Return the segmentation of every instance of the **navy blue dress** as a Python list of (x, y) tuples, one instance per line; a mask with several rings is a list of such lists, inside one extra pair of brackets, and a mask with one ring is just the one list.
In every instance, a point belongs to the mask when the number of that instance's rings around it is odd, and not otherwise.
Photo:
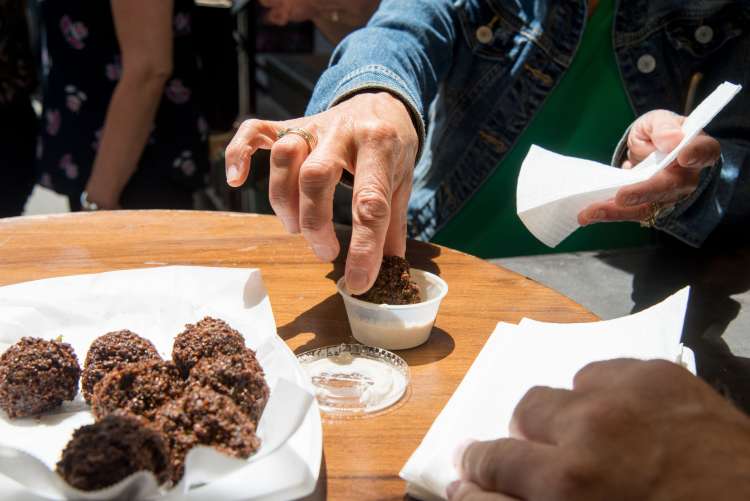
[[(73, 211), (79, 208), (78, 200), (90, 175), (99, 145), (109, 103), (122, 71), (120, 50), (115, 31), (110, 2), (105, 0), (42, 0), (41, 5), (44, 33), (42, 52), (44, 102), (40, 138), (37, 154), (41, 184), (69, 197)], [(201, 115), (197, 90), (199, 65), (195, 50), (191, 27), (194, 5), (192, 0), (175, 0), (173, 23), (173, 73), (167, 82), (148, 141), (140, 158), (137, 170), (125, 188), (120, 200), (123, 208), (191, 208), (193, 191), (203, 186), (208, 168), (207, 149), (207, 124)]]

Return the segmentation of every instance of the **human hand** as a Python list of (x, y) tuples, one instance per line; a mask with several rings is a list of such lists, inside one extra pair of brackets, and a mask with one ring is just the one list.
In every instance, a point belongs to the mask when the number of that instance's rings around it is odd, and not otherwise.
[[(655, 203), (661, 207), (673, 205), (683, 198), (691, 194), (698, 186), (701, 170), (717, 163), (721, 153), (721, 147), (717, 140), (701, 132), (678, 156), (675, 162), (645, 181), (621, 188), (613, 199), (592, 204), (579, 213), (578, 222), (583, 226), (597, 222), (630, 221), (646, 221), (653, 215)], [(628, 169), (638, 164), (654, 151), (658, 150), (663, 153), (668, 153), (675, 149), (684, 136), (681, 129), (685, 117), (663, 110), (656, 110), (641, 116), (634, 124), (628, 136), (628, 157), (622, 167)]]
[[(354, 294), (364, 293), (372, 286), (378, 273), (383, 254), (401, 256), (405, 255), (408, 200), (411, 192), (412, 174), (418, 148), (418, 137), (409, 112), (400, 100), (387, 92), (358, 94), (320, 114), (283, 122), (248, 120), (243, 123), (226, 149), (227, 182), (232, 186), (241, 186), (248, 177), (251, 156), (260, 148), (271, 149), (269, 199), (275, 212), (289, 232), (303, 234), (318, 257), (327, 262), (335, 259), (340, 251), (332, 220), (334, 190), (343, 172), (348, 171), (354, 175), (352, 206), (353, 229), (346, 265), (346, 282), (348, 290)], [(305, 139), (295, 134), (287, 134), (277, 140), (278, 133), (289, 128), (303, 128), (317, 140), (311, 151)]]
[(622, 359), (591, 364), (575, 375), (573, 391), (543, 387), (532, 388), (516, 406), (510, 427), (511, 438), (469, 444), (464, 451), (457, 451), (462, 480), (449, 486), (448, 497), (450, 501), (551, 500), (567, 501), (612, 500), (702, 500), (706, 499), (743, 500), (750, 498), (750, 419), (717, 394), (705, 383), (677, 365), (662, 361), (640, 361)]

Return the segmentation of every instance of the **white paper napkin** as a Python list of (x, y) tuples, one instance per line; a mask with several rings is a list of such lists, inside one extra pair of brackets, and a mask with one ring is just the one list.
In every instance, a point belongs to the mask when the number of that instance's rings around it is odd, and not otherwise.
[[(80, 394), (57, 411), (36, 419), (10, 419), (0, 410), (0, 474), (13, 479), (24, 487), (27, 493), (48, 499), (180, 499), (210, 487), (224, 489), (219, 499), (275, 498), (300, 485), (315, 486), (306, 468), (295, 467), (288, 459), (296, 454), (287, 447), (291, 439), (307, 439), (320, 457), (320, 437), (302, 437), (298, 430), (311, 428), (307, 422), (317, 410), (308, 380), (293, 354), (278, 336), (269, 299), (259, 269), (175, 266), (62, 277), (0, 287), (0, 352), (25, 335), (52, 339), (59, 335), (73, 346), (81, 364), (92, 340), (106, 332), (127, 328), (151, 340), (164, 358), (170, 358), (174, 336), (183, 330), (186, 323), (194, 323), (207, 315), (223, 319), (242, 333), (264, 369), (272, 393), (257, 428), (262, 442), (258, 453), (244, 461), (221, 454), (213, 448), (200, 447), (193, 449), (186, 458), (185, 476), (179, 485), (167, 492), (159, 488), (150, 472), (136, 474), (107, 489), (93, 493), (85, 493), (68, 486), (54, 471), (55, 464), (75, 428), (95, 421)], [(227, 484), (223, 479), (243, 475), (243, 484)], [(189, 492), (190, 487), (209, 485)], [(0, 499), (5, 499), (1, 484)]]
[(533, 144), (521, 167), (517, 187), (517, 214), (532, 234), (549, 247), (555, 247), (579, 227), (577, 215), (590, 204), (611, 199), (621, 187), (646, 180), (673, 162), (688, 143), (729, 103), (742, 87), (725, 81), (685, 119), (682, 127), (684, 137), (680, 144), (669, 154), (654, 152), (633, 169), (619, 169), (597, 162), (556, 154)]
[(401, 471), (400, 476), (408, 482), (408, 491), (412, 496), (426, 500), (444, 499), (446, 486), (458, 477), (452, 462), (453, 450), (466, 439), (489, 440), (508, 436), (508, 427), (515, 406), (530, 388), (537, 385), (571, 389), (575, 373), (589, 363), (613, 358), (664, 359), (679, 363), (687, 360), (688, 368), (695, 372), (694, 360), (679, 343), (690, 289), (685, 288), (652, 308), (629, 316), (613, 320), (581, 324), (554, 324), (525, 319), (518, 325), (499, 323), (446, 406), (441, 412), (417, 449)]

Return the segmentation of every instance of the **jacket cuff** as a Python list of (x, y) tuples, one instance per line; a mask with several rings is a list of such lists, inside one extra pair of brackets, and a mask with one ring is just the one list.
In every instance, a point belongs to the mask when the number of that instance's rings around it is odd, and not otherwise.
[(709, 221), (703, 221), (703, 224), (695, 224), (699, 220), (705, 219), (699, 215), (690, 216), (686, 213), (704, 194), (710, 186), (714, 184), (722, 169), (722, 160), (720, 159), (715, 165), (702, 171), (698, 186), (690, 195), (664, 211), (656, 218), (654, 227), (671, 235), (689, 245), (696, 247), (700, 247), (717, 224), (718, 220), (714, 221), (713, 224), (705, 224)]
[(333, 98), (329, 101), (328, 109), (357, 94), (366, 92), (383, 91), (390, 93), (404, 104), (409, 112), (418, 135), (419, 145), (415, 163), (419, 161), (424, 148), (426, 133), (426, 124), (416, 104), (419, 100), (408, 91), (407, 83), (391, 70), (381, 65), (368, 65), (347, 74), (338, 84), (333, 92)]

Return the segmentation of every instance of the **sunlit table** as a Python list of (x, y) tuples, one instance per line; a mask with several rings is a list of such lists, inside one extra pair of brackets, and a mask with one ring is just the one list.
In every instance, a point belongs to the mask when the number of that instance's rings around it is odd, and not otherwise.
[[(249, 214), (174, 211), (123, 211), (0, 219), (0, 285), (51, 277), (132, 268), (172, 265), (194, 265), (260, 268), (268, 290), (280, 335), (296, 353), (322, 346), (352, 341), (341, 297), (336, 294), (335, 281), (343, 272), (343, 260), (333, 264), (318, 262), (301, 235), (287, 235), (276, 218)], [(412, 384), (404, 399), (396, 406), (374, 417), (346, 420), (324, 420), (324, 456), (317, 489), (312, 498), (343, 500), (404, 499), (405, 486), (398, 473), (462, 378), (498, 321), (516, 322), (525, 316), (544, 321), (563, 322), (594, 321), (596, 317), (568, 298), (529, 279), (460, 252), (425, 243), (409, 242), (407, 256), (413, 266), (439, 274), (450, 286), (430, 339), (424, 346), (398, 353), (410, 364)]]

